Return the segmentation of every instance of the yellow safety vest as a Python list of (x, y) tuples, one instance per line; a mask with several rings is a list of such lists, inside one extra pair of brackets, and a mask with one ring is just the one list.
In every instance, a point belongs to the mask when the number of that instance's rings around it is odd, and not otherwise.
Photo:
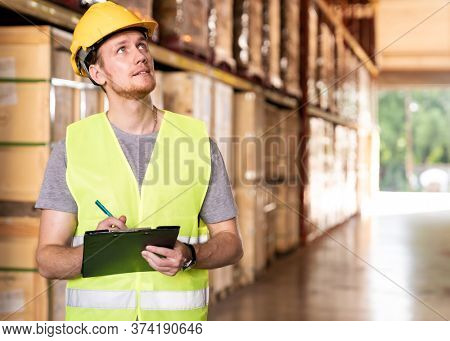
[[(181, 227), (178, 240), (192, 244), (206, 242), (208, 238), (208, 226), (198, 217), (208, 187), (211, 170), (210, 143), (205, 125), (202, 121), (166, 111), (161, 125), (140, 192), (135, 176), (124, 154), (105, 113), (98, 113), (68, 126), (66, 138), (67, 162), (66, 182), (78, 206), (78, 223), (73, 240), (73, 247), (82, 244), (85, 231), (95, 230), (99, 222), (107, 217), (94, 203), (98, 198), (115, 216), (126, 215), (128, 227), (156, 227), (162, 225), (177, 225)], [(153, 271), (87, 278), (77, 277), (68, 281), (66, 293), (66, 320), (137, 320), (191, 320), (206, 320), (208, 307), (208, 270), (192, 269), (186, 272), (181, 271), (172, 277)]]

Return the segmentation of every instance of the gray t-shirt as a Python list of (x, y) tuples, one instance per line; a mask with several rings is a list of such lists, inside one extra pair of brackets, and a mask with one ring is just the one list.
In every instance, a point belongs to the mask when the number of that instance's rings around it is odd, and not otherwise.
[[(216, 143), (211, 138), (211, 173), (209, 185), (200, 213), (200, 216), (205, 223), (216, 223), (233, 218), (237, 216), (237, 210), (226, 168), (221, 154)], [(66, 183), (66, 171), (67, 163), (65, 141), (64, 139), (54, 143), (45, 173), (38, 200), (34, 207), (41, 209), (49, 209), (73, 213), (77, 213), (77, 205)], [(140, 188), (155, 144), (158, 132), (142, 135), (131, 134), (123, 131), (111, 123), (112, 128), (132, 169)]]

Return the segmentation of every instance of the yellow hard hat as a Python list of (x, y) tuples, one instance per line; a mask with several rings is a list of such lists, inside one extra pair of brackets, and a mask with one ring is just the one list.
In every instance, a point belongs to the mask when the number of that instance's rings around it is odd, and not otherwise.
[(142, 19), (129, 10), (110, 1), (98, 3), (91, 6), (80, 19), (74, 30), (72, 42), (70, 49), (71, 51), (71, 62), (73, 70), (80, 76), (89, 77), (85, 70), (81, 66), (78, 55), (81, 49), (85, 52), (84, 55), (88, 54), (88, 49), (112, 33), (122, 30), (136, 27), (145, 30), (150, 38), (157, 26), (157, 22), (151, 19), (148, 20)]

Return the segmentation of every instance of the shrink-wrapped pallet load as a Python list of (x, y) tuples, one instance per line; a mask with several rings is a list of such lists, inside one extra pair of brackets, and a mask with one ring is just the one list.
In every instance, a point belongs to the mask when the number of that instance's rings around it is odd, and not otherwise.
[(280, 74), (285, 88), (288, 93), (298, 97), (301, 93), (300, 86), (300, 16), (300, 0), (281, 0), (281, 24), (280, 63)]
[(187, 52), (203, 59), (209, 59), (210, 55), (210, 50), (208, 42), (208, 11), (209, 13), (208, 1), (196, 0), (165, 0), (155, 2), (153, 8), (153, 15), (159, 26), (158, 32), (160, 44), (176, 50)]
[(263, 68), (265, 75), (265, 81), (270, 87), (281, 88), (282, 84), (282, 81), (280, 77), (280, 56), (281, 24), (280, 17), (281, 13), (280, 8), (280, 0), (264, 0), (263, 15), (264, 19), (263, 28), (263, 47), (262, 51), (263, 63)]
[(236, 62), (233, 56), (233, 0), (211, 0), (211, 6), (208, 19), (209, 37), (209, 44), (212, 49), (212, 58), (214, 65), (225, 68), (229, 70), (236, 70)]
[(234, 56), (237, 63), (238, 71), (242, 74), (262, 80), (264, 76), (262, 61), (263, 23), (263, 0), (234, 0), (234, 7)]

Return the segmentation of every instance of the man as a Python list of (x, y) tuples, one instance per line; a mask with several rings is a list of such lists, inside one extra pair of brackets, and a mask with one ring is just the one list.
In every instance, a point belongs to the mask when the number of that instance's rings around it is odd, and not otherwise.
[[(148, 49), (148, 40), (157, 25), (153, 20), (142, 20), (126, 9), (111, 2), (94, 4), (83, 16), (75, 29), (71, 49), (73, 67), (76, 73), (89, 78), (106, 92), (109, 103), (109, 112), (96, 114), (72, 124), (67, 129), (66, 139), (57, 143), (52, 152), (36, 207), (42, 209), (41, 224), (37, 258), (40, 273), (47, 278), (68, 279), (66, 295), (66, 320), (205, 320), (207, 316), (208, 294), (208, 270), (237, 262), (243, 256), (242, 245), (236, 225), (236, 209), (223, 161), (215, 143), (209, 139), (203, 122), (189, 117), (157, 109), (151, 104), (150, 93), (155, 87), (153, 61)], [(142, 256), (155, 271), (86, 278), (80, 276), (83, 253), (82, 242), (85, 231), (95, 229), (123, 230), (128, 228), (155, 227), (161, 225), (177, 225), (181, 226), (179, 238), (173, 250), (149, 246), (142, 252)], [(104, 214), (93, 203), (98, 199), (117, 217), (104, 218)]]

